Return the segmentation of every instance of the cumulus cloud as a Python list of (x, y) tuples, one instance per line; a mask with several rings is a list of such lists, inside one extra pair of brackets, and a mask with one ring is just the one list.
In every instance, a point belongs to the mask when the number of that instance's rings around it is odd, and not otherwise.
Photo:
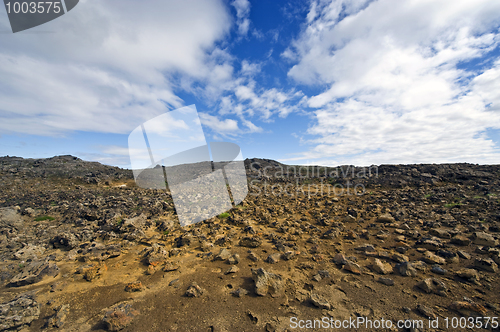
[(237, 18), (238, 34), (242, 36), (246, 36), (248, 33), (250, 25), (250, 21), (249, 17), (251, 4), (248, 0), (235, 0), (232, 2), (232, 6), (234, 6), (236, 10)]
[(483, 134), (489, 128), (500, 128), (498, 80), (498, 63), (486, 63), (482, 70), (468, 70), (467, 61), (480, 59), (499, 45), (500, 2), (492, 0), (466, 1), (401, 1), (397, 0), (355, 1), (312, 1), (301, 36), (281, 55), (297, 63), (288, 72), (289, 77), (302, 84), (327, 87), (321, 92), (307, 99), (308, 106), (315, 109), (315, 121), (309, 128), (311, 151), (298, 155), (295, 159), (313, 159), (328, 163), (352, 163), (356, 164), (471, 161), (486, 162), (500, 162), (500, 157), (492, 141)]
[[(127, 133), (142, 122), (166, 111), (182, 106), (183, 102), (175, 93), (175, 77), (188, 78), (215, 85), (231, 76), (233, 68), (226, 63), (212, 59), (222, 57), (214, 49), (215, 43), (228, 35), (231, 24), (231, 18), (227, 7), (220, 0), (164, 1), (146, 5), (132, 0), (120, 0), (98, 1), (89, 0), (80, 2), (78, 8), (58, 19), (32, 30), (3, 36), (0, 47), (0, 130), (4, 133), (12, 132), (51, 135), (75, 130), (120, 133)], [(2, 30), (9, 30), (6, 16), (0, 23)], [(49, 30), (54, 33), (36, 34), (36, 29)]]
[(199, 115), (202, 124), (208, 127), (218, 133), (224, 136), (227, 135), (233, 135), (240, 134), (240, 129), (236, 120), (230, 119), (221, 120), (215, 116), (205, 113), (200, 112)]

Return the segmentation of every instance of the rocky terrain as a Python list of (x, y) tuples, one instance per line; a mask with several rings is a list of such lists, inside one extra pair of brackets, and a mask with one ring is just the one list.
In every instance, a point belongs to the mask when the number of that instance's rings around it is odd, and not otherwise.
[[(119, 331), (326, 331), (319, 323), (329, 322), (331, 330), (440, 331), (499, 331), (500, 289), (498, 266), (500, 262), (500, 166), (467, 164), (417, 165), (385, 165), (362, 168), (349, 166), (333, 168), (287, 166), (271, 160), (249, 159), (245, 160), (250, 192), (243, 202), (226, 213), (185, 228), (179, 226), (169, 191), (137, 188), (131, 171), (84, 161), (72, 156), (60, 156), (47, 159), (0, 157), (0, 331)], [(382, 327), (349, 324), (363, 319), (386, 324)], [(406, 326), (396, 327), (397, 322), (404, 322)], [(348, 322), (342, 327), (333, 325)]]

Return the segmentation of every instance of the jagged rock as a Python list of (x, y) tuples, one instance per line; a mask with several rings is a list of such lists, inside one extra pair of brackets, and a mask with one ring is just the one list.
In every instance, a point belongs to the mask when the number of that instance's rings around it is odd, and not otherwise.
[(296, 257), (296, 253), (293, 251), (286, 251), (282, 256), (283, 259), (286, 260), (290, 260), (295, 258)]
[(404, 262), (404, 263), (397, 264), (395, 268), (398, 273), (402, 276), (406, 276), (413, 277), (417, 276), (417, 271), (412, 265), (410, 262)]
[(436, 255), (429, 251), (425, 251), (424, 254), (423, 260), (427, 263), (432, 264), (439, 264), (441, 265), (446, 264), (446, 260), (443, 258)]
[(342, 268), (354, 274), (360, 275), (362, 272), (362, 271), (361, 267), (357, 264), (349, 260), (348, 259)]
[(390, 278), (380, 277), (377, 280), (378, 282), (383, 284), (387, 286), (393, 286), (394, 284), (394, 280)]
[(435, 319), (437, 316), (432, 308), (429, 307), (424, 305), (417, 305), (417, 311), (423, 316), (429, 319)]
[(20, 260), (24, 261), (37, 260), (42, 256), (45, 251), (45, 248), (41, 246), (31, 244), (27, 244), (21, 249), (14, 253), (14, 259)]
[(258, 237), (245, 237), (240, 240), (239, 245), (244, 247), (255, 248), (259, 247), (262, 243), (262, 240)]
[(451, 235), (448, 230), (436, 228), (435, 229), (431, 229), (429, 233), (432, 235), (442, 238), (448, 239), (451, 238)]
[(65, 233), (54, 236), (50, 241), (54, 248), (72, 249), (78, 246), (79, 242), (75, 235), (71, 233)]
[(388, 213), (387, 213), (380, 215), (376, 220), (377, 222), (386, 223), (391, 223), (395, 222), (395, 218), (390, 214)]
[(136, 282), (128, 283), (125, 288), (125, 291), (128, 292), (138, 292), (143, 291), (144, 287), (140, 281)]
[(49, 317), (45, 325), (46, 328), (52, 328), (50, 327), (60, 328), (64, 326), (66, 319), (66, 318), (69, 313), (70, 309), (70, 305), (69, 304), (65, 304), (65, 305), (58, 306), (57, 308), (53, 308), (55, 312), (53, 316)]
[(54, 277), (58, 275), (59, 269), (55, 263), (53, 263), (42, 261), (37, 261), (31, 263), (24, 268), (23, 271), (10, 280), (7, 286), (12, 287), (17, 287), (35, 283), (39, 282), (46, 276), (52, 276)]
[(475, 260), (474, 265), (477, 268), (485, 271), (490, 272), (496, 273), (498, 270), (498, 266), (491, 258), (487, 258), (481, 259), (483, 258), (479, 258)]
[(202, 294), (203, 296), (204, 290), (195, 282), (193, 282), (188, 288), (186, 291), (185, 295), (188, 297), (200, 297)]
[(88, 281), (92, 281), (100, 277), (107, 271), (107, 267), (104, 263), (100, 262), (99, 263), (95, 263), (83, 266), (77, 269), (77, 273), (83, 274), (83, 278)]
[(278, 296), (282, 294), (284, 287), (283, 282), (281, 276), (273, 273), (268, 272), (262, 268), (257, 269), (252, 269), (252, 277), (255, 283), (255, 290), (256, 294), (261, 296), (265, 296), (269, 294), (273, 297)]
[(177, 262), (167, 261), (164, 266), (163, 269), (164, 272), (169, 272), (178, 270), (180, 267), (180, 266)]
[(233, 254), (232, 256), (227, 259), (227, 263), (233, 265), (238, 264), (240, 261), (240, 256), (237, 254)]
[(452, 238), (450, 242), (453, 244), (461, 246), (466, 246), (470, 244), (471, 242), (471, 240), (467, 237), (463, 235), (457, 234)]
[(232, 255), (230, 251), (225, 248), (222, 248), (218, 254), (214, 257), (214, 260), (219, 260), (224, 261), (228, 260), (231, 256)]
[(26, 293), (18, 296), (11, 301), (0, 304), (0, 331), (11, 330), (18, 330), (28, 326), (40, 316), (40, 306), (35, 299), (34, 293)]
[(248, 256), (248, 257), (251, 261), (256, 262), (260, 259), (259, 258), (255, 253), (251, 252), (250, 252)]
[(248, 291), (247, 290), (242, 288), (238, 288), (238, 289), (232, 292), (231, 294), (236, 297), (241, 297), (248, 294)]
[(498, 240), (495, 239), (491, 234), (483, 232), (476, 232), (472, 235), (474, 236), (474, 241), (473, 239), (474, 244), (485, 246), (489, 246), (492, 247), (498, 245)]
[(109, 331), (118, 331), (123, 329), (131, 324), (133, 320), (139, 313), (137, 310), (133, 309), (131, 305), (123, 303), (113, 307), (106, 312), (102, 320), (104, 324)]
[[(449, 309), (454, 310), (463, 315), (467, 317), (474, 316), (478, 316), (476, 315), (480, 313), (480, 317), (485, 317), (487, 313), (488, 312), (486, 308), (481, 305), (471, 301), (472, 302), (460, 301), (456, 301), (452, 303), (451, 304)], [(474, 315), (471, 314), (472, 312), (477, 314)]]
[(456, 275), (461, 278), (473, 283), (479, 283), (479, 275), (477, 271), (473, 269), (463, 268), (465, 269), (459, 269), (461, 270), (455, 272)]
[(384, 263), (378, 259), (375, 259), (373, 265), (372, 264), (372, 268), (376, 273), (383, 274), (389, 274), (393, 272), (393, 270), (392, 266), (388, 263)]
[(334, 256), (333, 261), (334, 263), (338, 265), (343, 265), (347, 263), (347, 259), (346, 258), (343, 254), (339, 253), (338, 253)]
[(416, 285), (425, 292), (428, 293), (434, 293), (443, 296), (447, 295), (446, 294), (447, 288), (445, 284), (441, 280), (434, 278), (427, 278)]
[(234, 265), (230, 267), (224, 274), (228, 275), (226, 274), (236, 273), (240, 270), (239, 269), (237, 266)]
[(431, 269), (431, 272), (441, 275), (443, 275), (447, 273), (447, 270), (444, 269), (438, 265), (434, 265)]
[(14, 207), (2, 207), (4, 208), (0, 208), (0, 230), (5, 229), (9, 229), (22, 230), (24, 223), (23, 219), (19, 213), (19, 209), (18, 209)]
[(166, 260), (169, 255), (165, 248), (157, 243), (153, 243), (151, 249), (145, 253), (147, 263), (150, 265), (156, 266), (160, 264)]
[(279, 262), (281, 255), (282, 254), (277, 253), (273, 253), (267, 257), (266, 262), (270, 263), (271, 264), (275, 264)]
[(321, 309), (325, 309), (329, 310), (331, 307), (330, 303), (323, 297), (316, 293), (312, 292), (310, 296), (310, 301), (317, 307)]

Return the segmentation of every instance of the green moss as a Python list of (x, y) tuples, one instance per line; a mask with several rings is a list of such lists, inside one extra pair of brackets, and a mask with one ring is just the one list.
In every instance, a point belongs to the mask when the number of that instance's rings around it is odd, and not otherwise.
[(36, 218), (35, 217), (35, 221), (43, 221), (47, 220), (51, 221), (56, 219), (50, 216), (40, 216)]
[(226, 212), (221, 214), (218, 216), (221, 220), (222, 219), (229, 217), (230, 215), (230, 214)]

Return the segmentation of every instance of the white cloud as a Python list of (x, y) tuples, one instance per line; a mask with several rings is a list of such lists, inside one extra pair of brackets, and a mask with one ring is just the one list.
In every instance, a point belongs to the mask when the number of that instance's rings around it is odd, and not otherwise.
[(246, 36), (248, 33), (250, 25), (249, 15), (250, 13), (250, 8), (251, 6), (249, 1), (247, 0), (234, 0), (231, 5), (235, 7), (237, 14), (237, 21), (238, 31), (239, 35), (244, 36)]
[(215, 116), (205, 113), (200, 112), (199, 115), (202, 124), (208, 127), (217, 133), (224, 136), (227, 135), (231, 135), (240, 134), (240, 129), (236, 120), (230, 119), (221, 120)]
[[(214, 86), (232, 76), (232, 68), (227, 62), (214, 60), (223, 58), (222, 52), (214, 49), (214, 43), (226, 37), (232, 24), (227, 6), (220, 0), (201, 0), (188, 2), (164, 1), (146, 6), (137, 1), (127, 0), (117, 0), (101, 1), (89, 0), (80, 2), (77, 8), (61, 18), (29, 31), (3, 36), (0, 48), (0, 130), (5, 133), (14, 132), (48, 135), (75, 130), (120, 133), (127, 133), (144, 121), (168, 110), (182, 106), (183, 102), (174, 92), (174, 76), (189, 80), (198, 80)], [(6, 16), (0, 23), (0, 29), (8, 30)], [(37, 30), (52, 30), (54, 33), (40, 34), (32, 33)]]
[(288, 72), (289, 77), (303, 84), (327, 86), (324, 91), (308, 99), (308, 106), (317, 109), (315, 122), (307, 132), (317, 138), (308, 141), (315, 146), (309, 151), (295, 157), (304, 160), (315, 159), (330, 163), (353, 163), (358, 164), (468, 161), (473, 162), (500, 162), (500, 157), (492, 141), (482, 134), (487, 128), (500, 128), (500, 99), (498, 62), (483, 73), (463, 69), (460, 64), (475, 58), (479, 58), (498, 46), (500, 38), (496, 33), (500, 21), (500, 2), (492, 0), (468, 1), (418, 1), (380, 0), (371, 2), (361, 1), (315, 1), (311, 3), (306, 25), (300, 36), (281, 56), (299, 61)]

